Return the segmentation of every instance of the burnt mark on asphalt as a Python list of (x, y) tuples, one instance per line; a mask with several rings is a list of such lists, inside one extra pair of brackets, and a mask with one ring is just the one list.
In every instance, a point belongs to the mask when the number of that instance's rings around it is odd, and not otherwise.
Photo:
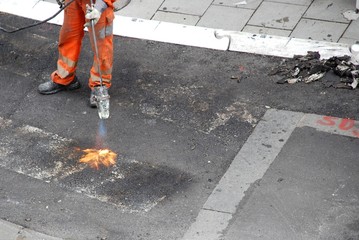
[(74, 141), (29, 125), (14, 125), (11, 120), (0, 118), (0, 131), (2, 138), (0, 145), (0, 166), (4, 167), (25, 175), (48, 182), (52, 182), (57, 184), (64, 188), (81, 193), (104, 202), (115, 205), (129, 211), (149, 211), (160, 202), (175, 193), (184, 190), (190, 183), (191, 178), (189, 174), (167, 166), (156, 165), (148, 163), (144, 159), (140, 161), (126, 159), (121, 153), (116, 165), (108, 168), (103, 167), (98, 170), (91, 168), (85, 164), (80, 164), (79, 161), (82, 151), (78, 147), (78, 143)]
[(189, 184), (191, 179), (189, 175), (176, 169), (173, 169), (166, 166), (155, 166), (145, 162), (131, 161), (129, 162), (124, 162), (119, 164), (117, 171), (120, 171), (123, 176), (114, 181), (109, 181), (97, 189), (96, 190), (97, 194), (108, 197), (108, 201), (117, 205), (126, 206), (133, 210), (139, 210), (148, 211), (160, 202), (175, 193), (184, 190)]
[(130, 160), (122, 158), (118, 162), (114, 167), (95, 170), (88, 167), (64, 178), (56, 179), (59, 184), (64, 187), (87, 195), (98, 199), (104, 202), (110, 203), (129, 211), (143, 211), (147, 212), (159, 203), (177, 192), (184, 190), (189, 185), (191, 177), (188, 174), (166, 166), (152, 165), (144, 161)]

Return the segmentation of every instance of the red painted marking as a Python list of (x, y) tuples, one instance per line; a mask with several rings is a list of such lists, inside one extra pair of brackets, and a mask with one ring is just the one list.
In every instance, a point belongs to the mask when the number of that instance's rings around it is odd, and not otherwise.
[(352, 129), (354, 127), (355, 121), (351, 119), (342, 119), (341, 123), (339, 125), (339, 129), (347, 131), (348, 130)]
[(347, 131), (351, 130), (351, 134), (356, 137), (359, 137), (359, 131), (358, 127), (355, 126), (355, 120), (351, 119), (345, 119), (334, 117), (327, 116), (323, 116), (322, 119), (318, 120), (317, 123), (321, 125), (326, 126), (335, 127), (342, 131)]
[(355, 129), (355, 130), (352, 131), (353, 135), (359, 138), (359, 131)]
[(324, 115), (322, 120), (318, 120), (317, 122), (322, 125), (328, 126), (332, 126), (336, 125), (336, 121), (334, 121), (338, 119), (335, 117), (325, 116)]

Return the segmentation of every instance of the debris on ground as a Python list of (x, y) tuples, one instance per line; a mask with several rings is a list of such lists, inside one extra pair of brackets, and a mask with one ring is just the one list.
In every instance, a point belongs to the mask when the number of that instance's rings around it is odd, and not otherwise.
[(328, 59), (320, 59), (320, 52), (308, 51), (306, 55), (296, 55), (292, 58), (282, 60), (278, 66), (272, 69), (269, 75), (280, 75), (282, 78), (276, 82), (279, 84), (286, 84), (284, 83), (292, 84), (300, 82), (309, 83), (316, 81), (321, 80), (326, 87), (342, 88), (347, 89), (354, 89), (358, 87), (359, 69), (359, 65), (353, 63), (350, 56), (345, 55), (339, 57), (335, 56)]
[(355, 20), (357, 20), (359, 17), (359, 13), (357, 11), (353, 10), (349, 10), (347, 11), (343, 13), (342, 13), (344, 17), (345, 18), (350, 21)]

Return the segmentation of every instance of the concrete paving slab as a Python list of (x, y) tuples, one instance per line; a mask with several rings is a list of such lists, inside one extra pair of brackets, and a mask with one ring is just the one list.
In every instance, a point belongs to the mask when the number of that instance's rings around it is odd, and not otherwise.
[(131, 0), (129, 4), (124, 8), (114, 13), (117, 15), (131, 17), (135, 18), (150, 19), (154, 16), (156, 12), (159, 8), (163, 2), (163, 0)]
[(313, 0), (300, 0), (296, 1), (290, 0), (274, 0), (276, 1), (270, 0), (264, 0), (266, 3), (266, 1), (269, 2), (276, 2), (285, 3), (297, 5), (301, 5), (308, 6), (312, 4)]
[[(287, 30), (293, 30), (297, 23), (300, 19), (307, 9), (307, 7), (305, 6), (273, 2), (268, 2), (264, 1), (258, 8), (249, 21), (248, 24), (253, 25), (265, 27), (275, 28)], [(276, 11), (268, 11), (268, 9), (276, 9)]]
[(348, 45), (348, 47), (359, 42), (358, 41), (357, 39), (346, 38), (342, 37), (338, 42), (339, 43)]
[(165, 0), (162, 5), (161, 4), (160, 10), (165, 11), (179, 13), (194, 15), (201, 16), (203, 15), (211, 4), (213, 0), (192, 0), (183, 5), (183, 1), (179, 0)]
[(346, 30), (342, 37), (343, 38), (351, 39), (355, 40), (359, 40), (359, 32), (357, 30), (359, 27), (359, 20), (354, 20), (356, 21), (352, 21), (349, 26)]
[(314, 0), (313, 2), (304, 15), (305, 18), (309, 18), (313, 19), (324, 20), (343, 23), (349, 23), (349, 19), (344, 18), (343, 13), (351, 9), (355, 9), (355, 6), (352, 0), (348, 0), (338, 1), (329, 2), (325, 0)]
[(245, 32), (257, 34), (262, 34), (278, 36), (288, 37), (291, 33), (291, 31), (287, 30), (286, 30), (271, 28), (260, 27), (256, 26), (246, 25), (243, 29), (242, 31)]
[(214, 5), (218, 5), (225, 6), (242, 8), (255, 9), (261, 4), (263, 0), (249, 0), (245, 1), (231, 0), (214, 0), (212, 4)]
[(188, 25), (196, 25), (198, 22), (200, 18), (199, 16), (190, 15), (186, 14), (174, 13), (169, 12), (157, 11), (155, 15), (154, 15), (152, 19), (154, 20), (161, 21), (176, 23)]
[(333, 42), (337, 42), (341, 37), (347, 28), (347, 24), (332, 22), (315, 20), (311, 19), (301, 19), (291, 34), (290, 37), (305, 39), (310, 39), (322, 41)]
[(214, 28), (220, 28), (237, 31), (241, 31), (252, 15), (255, 10), (229, 7), (212, 5), (208, 9), (204, 15), (201, 18), (197, 25), (200, 26)]

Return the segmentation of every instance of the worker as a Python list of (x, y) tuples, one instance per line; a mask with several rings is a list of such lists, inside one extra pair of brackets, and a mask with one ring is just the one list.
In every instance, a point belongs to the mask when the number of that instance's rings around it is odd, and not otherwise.
[[(92, 49), (94, 53), (94, 58), (92, 67), (90, 71), (90, 76), (88, 85), (91, 90), (91, 94), (89, 103), (91, 107), (96, 107), (96, 100), (94, 94), (94, 88), (101, 85), (101, 76), (103, 85), (107, 91), (111, 86), (113, 55), (113, 30), (114, 8), (113, 4), (116, 0), (97, 0), (92, 7), (89, 0), (74, 0), (64, 11), (64, 21), (60, 32), (58, 48), (59, 54), (57, 62), (57, 69), (51, 75), (51, 80), (39, 85), (38, 89), (39, 93), (47, 95), (56, 93), (65, 90), (72, 90), (80, 88), (81, 86), (76, 75), (76, 69), (81, 49), (82, 41), (84, 34), (84, 27), (88, 28), (90, 36), (92, 36), (92, 30), (90, 21), (93, 21), (94, 25), (97, 42), (99, 58), (99, 64), (96, 56), (92, 37), (90, 37)], [(65, 4), (71, 0), (57, 0)], [(101, 75), (98, 71), (100, 66)]]

